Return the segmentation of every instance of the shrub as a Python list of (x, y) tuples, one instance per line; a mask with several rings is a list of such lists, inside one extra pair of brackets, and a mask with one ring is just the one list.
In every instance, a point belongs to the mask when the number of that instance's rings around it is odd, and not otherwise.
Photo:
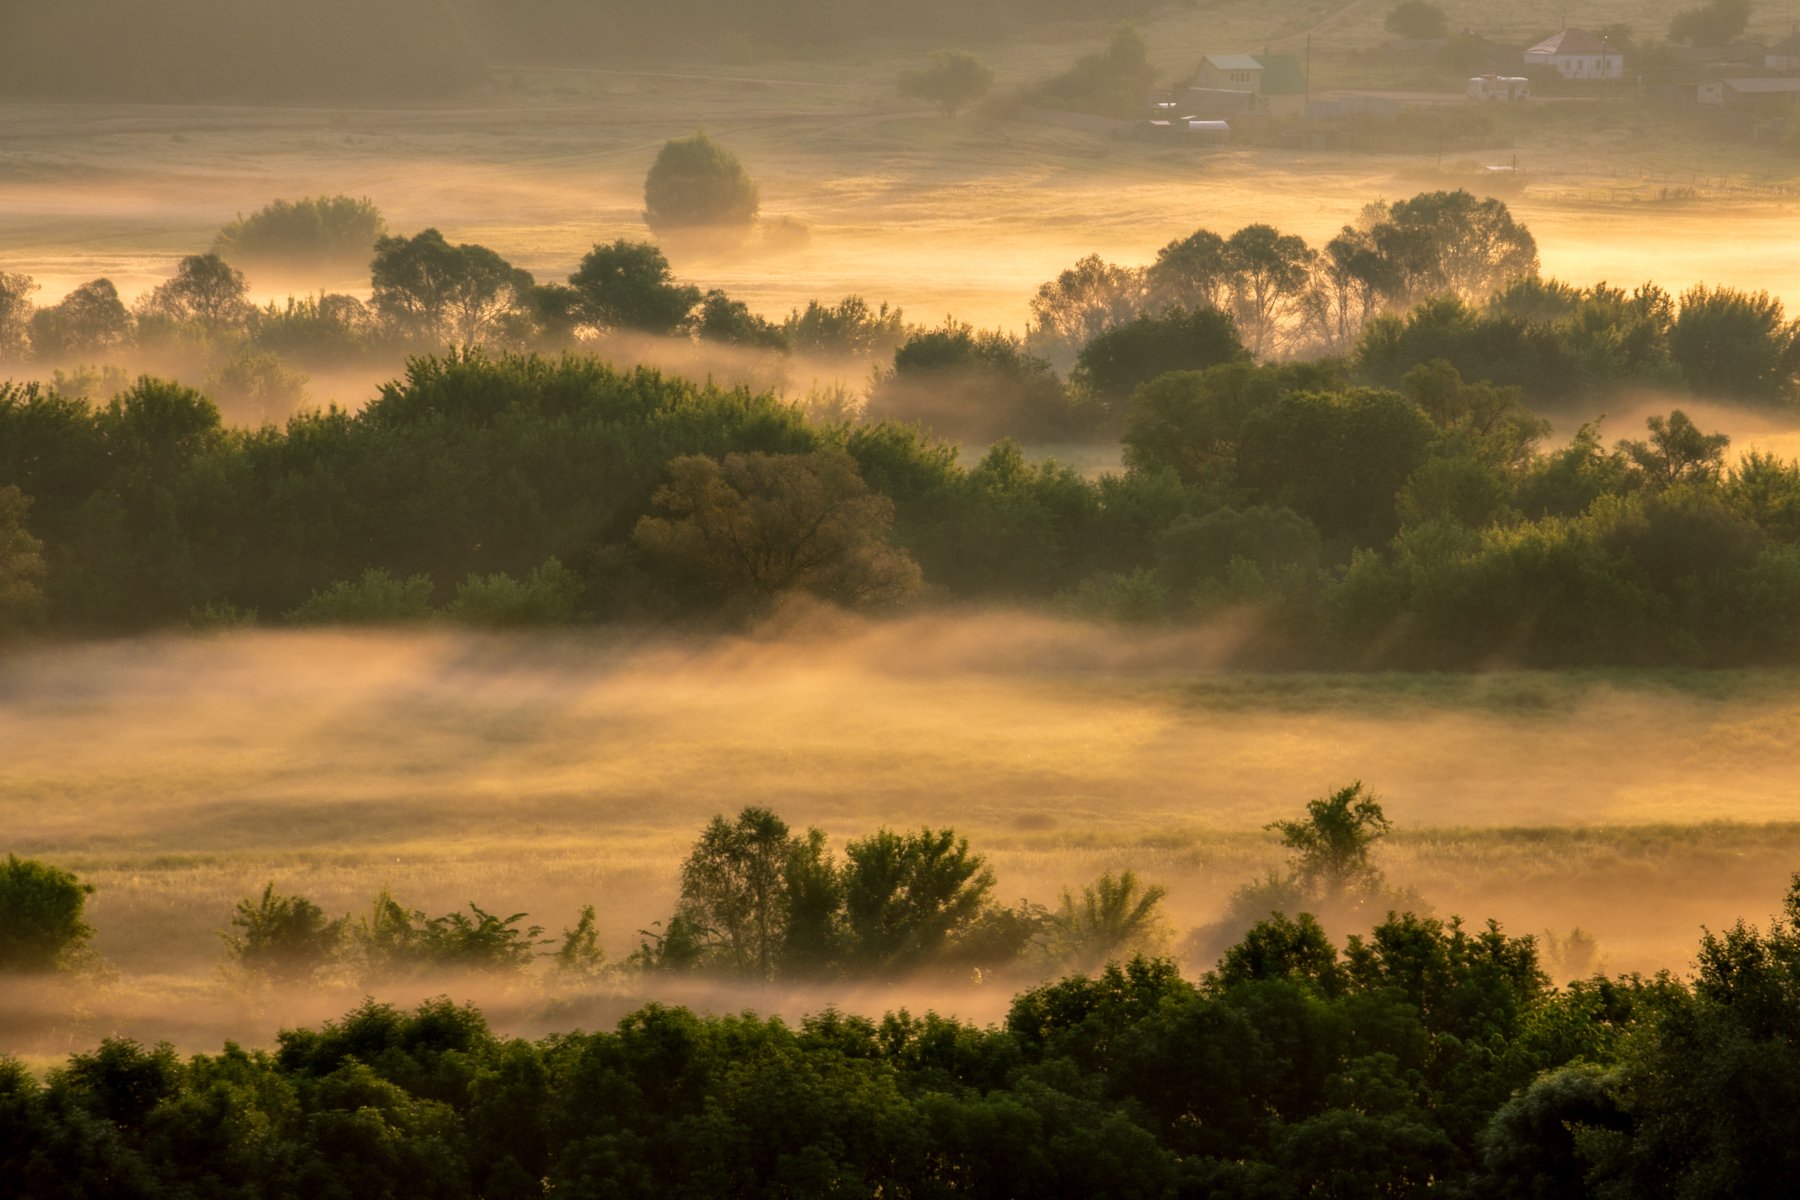
[(581, 577), (552, 557), (520, 581), (505, 574), (471, 575), (458, 587), (455, 597), (445, 611), (448, 616), (461, 622), (498, 628), (559, 625), (571, 621), (583, 590)]
[(471, 902), (469, 915), (458, 911), (430, 918), (423, 911), (407, 909), (385, 887), (372, 904), (370, 914), (356, 925), (353, 936), (368, 974), (378, 977), (402, 976), (428, 970), (464, 970), (507, 972), (522, 970), (536, 956), (536, 947), (550, 943), (539, 938), (541, 926), (516, 927), (526, 914), (518, 912), (502, 919)]
[(577, 924), (574, 928), (565, 930), (562, 943), (553, 956), (552, 970), (562, 980), (575, 983), (590, 982), (598, 978), (605, 970), (606, 960), (598, 939), (595, 907), (589, 904), (583, 908)]
[(926, 101), (934, 105), (947, 118), (954, 118), (961, 109), (986, 95), (994, 84), (994, 71), (968, 51), (943, 50), (935, 53), (929, 68), (904, 70), (898, 78), (898, 90), (902, 96)]
[(239, 901), (230, 924), (242, 932), (224, 934), (229, 957), (250, 974), (277, 982), (306, 983), (336, 960), (344, 941), (347, 918), (329, 919), (317, 905), (304, 897), (275, 894), (271, 880), (258, 898)]
[(0, 866), (0, 971), (48, 971), (68, 964), (94, 931), (82, 919), (86, 896), (93, 892), (92, 886), (80, 882), (72, 873), (43, 863), (9, 854), (4, 866)]
[(645, 179), (645, 221), (655, 231), (710, 227), (750, 226), (760, 209), (759, 191), (736, 156), (701, 132), (690, 137), (666, 142)]
[(299, 606), (285, 614), (287, 621), (298, 624), (359, 623), (380, 623), (421, 620), (433, 615), (430, 603), (432, 584), (428, 577), (420, 575), (401, 580), (383, 569), (371, 568), (355, 581), (340, 581), (314, 593)]
[(379, 209), (370, 200), (339, 196), (306, 198), (296, 202), (277, 200), (247, 217), (240, 216), (216, 234), (212, 250), (222, 258), (235, 263), (283, 267), (338, 268), (367, 265), (376, 242), (387, 230)]

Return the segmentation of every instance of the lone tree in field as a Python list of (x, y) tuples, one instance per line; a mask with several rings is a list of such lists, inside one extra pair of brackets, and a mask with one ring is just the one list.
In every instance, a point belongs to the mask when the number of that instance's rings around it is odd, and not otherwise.
[(1322, 884), (1326, 895), (1334, 895), (1351, 888), (1373, 888), (1379, 885), (1381, 874), (1370, 860), (1370, 850), (1392, 828), (1377, 798), (1358, 782), (1334, 792), (1331, 796), (1308, 802), (1306, 819), (1273, 822), (1267, 828), (1280, 833), (1283, 844), (1294, 852), (1294, 869), (1299, 882), (1315, 895)]
[(942, 50), (935, 53), (929, 68), (902, 70), (898, 80), (898, 89), (901, 95), (931, 103), (947, 118), (954, 118), (962, 109), (986, 96), (993, 86), (994, 72), (972, 53), (959, 50)]
[(344, 268), (367, 264), (376, 242), (387, 232), (381, 212), (369, 199), (340, 196), (306, 198), (296, 202), (277, 200), (247, 217), (239, 217), (219, 231), (212, 248), (214, 253), (236, 264), (270, 265), (279, 267)]
[(759, 191), (736, 156), (703, 133), (666, 143), (646, 177), (644, 221), (657, 232), (714, 227), (746, 227), (754, 222), (760, 207)]
[(10, 855), (0, 867), (0, 971), (48, 971), (64, 965), (93, 933), (82, 918), (86, 897), (94, 889), (63, 869)]

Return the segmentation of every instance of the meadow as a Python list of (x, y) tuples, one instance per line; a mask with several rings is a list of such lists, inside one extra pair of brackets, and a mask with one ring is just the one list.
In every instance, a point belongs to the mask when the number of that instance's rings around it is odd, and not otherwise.
[[(842, 843), (880, 827), (954, 826), (997, 870), (997, 896), (1053, 903), (1060, 891), (1126, 867), (1166, 887), (1174, 940), (1219, 917), (1232, 891), (1281, 864), (1284, 851), (1263, 825), (1356, 778), (1377, 791), (1397, 829), (1377, 856), (1392, 885), (1414, 889), (1439, 916), (1496, 917), (1513, 933), (1592, 933), (1606, 971), (1685, 969), (1698, 928), (1761, 913), (1800, 859), (1789, 781), (1800, 735), (1800, 677), (1790, 673), (1529, 673), (1335, 676), (1224, 674), (1213, 669), (1229, 630), (1126, 635), (1031, 615), (994, 613), (767, 632), (700, 646), (619, 631), (505, 638), (453, 633), (266, 633), (162, 638), (39, 649), (0, 663), (0, 817), (11, 850), (66, 866), (97, 887), (88, 908), (110, 983), (14, 994), (0, 1049), (44, 1054), (108, 1031), (199, 1046), (337, 1012), (342, 995), (249, 994), (219, 975), (232, 905), (269, 883), (356, 915), (382, 886), (431, 913), (475, 903), (559, 931), (595, 903), (605, 948), (616, 961), (674, 907), (680, 859), (710, 816), (761, 803)], [(991, 1019), (1011, 989), (943, 979), (898, 991), (853, 984), (747, 994), (732, 985), (673, 989), (705, 1007), (812, 1011), (826, 1003), (875, 1012), (901, 1003)], [(416, 986), (482, 997), (499, 1023), (531, 1032), (619, 1013), (671, 983), (629, 976), (579, 999), (464, 979)]]

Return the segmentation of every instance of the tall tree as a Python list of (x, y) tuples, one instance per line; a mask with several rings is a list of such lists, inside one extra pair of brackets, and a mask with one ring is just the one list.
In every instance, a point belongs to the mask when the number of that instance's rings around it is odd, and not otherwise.
[(515, 268), (493, 250), (475, 244), (450, 245), (435, 227), (412, 237), (383, 237), (377, 242), (371, 270), (373, 307), (382, 320), (399, 333), (422, 340), (474, 345), (496, 331), (503, 318), (528, 306), (534, 282), (528, 272)]

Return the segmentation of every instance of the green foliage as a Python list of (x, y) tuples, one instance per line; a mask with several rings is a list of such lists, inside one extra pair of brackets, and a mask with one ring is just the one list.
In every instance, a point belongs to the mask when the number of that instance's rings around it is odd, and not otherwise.
[(632, 537), (641, 552), (676, 576), (688, 580), (713, 605), (763, 607), (784, 594), (807, 594), (850, 608), (890, 608), (907, 600), (919, 587), (919, 571), (911, 558), (886, 540), (894, 516), (891, 500), (869, 493), (852, 458), (839, 450), (820, 450), (807, 455), (730, 454), (721, 461), (702, 456), (685, 456), (669, 463), (670, 482), (655, 493), (654, 504), (662, 513), (639, 520)]
[(832, 306), (810, 299), (805, 309), (792, 311), (781, 328), (794, 352), (836, 357), (875, 358), (891, 355), (906, 337), (902, 310), (883, 304), (877, 309), (872, 307), (860, 296), (850, 295)]
[(1672, 42), (1711, 47), (1724, 47), (1741, 37), (1747, 27), (1753, 6), (1751, 0), (1710, 0), (1706, 4), (1679, 12), (1672, 19), (1669, 26), (1669, 37)]
[(140, 303), (140, 315), (148, 314), (177, 322), (192, 322), (214, 329), (241, 324), (250, 313), (247, 283), (242, 273), (215, 253), (204, 255), (191, 255), (182, 259), (173, 278), (157, 286)]
[(931, 103), (947, 118), (953, 118), (963, 109), (988, 94), (994, 83), (994, 72), (975, 55), (962, 50), (940, 50), (935, 53), (928, 68), (902, 70), (898, 80), (898, 89), (901, 95)]
[(368, 199), (339, 195), (310, 197), (293, 202), (278, 199), (247, 217), (241, 216), (223, 228), (215, 238), (211, 251), (218, 257), (237, 265), (324, 270), (365, 266), (387, 229), (379, 209)]
[(300, 605), (285, 614), (285, 620), (297, 624), (324, 624), (329, 623), (374, 624), (423, 620), (433, 614), (430, 602), (433, 587), (430, 579), (423, 575), (402, 579), (380, 568), (370, 568), (354, 581), (340, 581), (312, 594)]
[(789, 348), (788, 338), (783, 329), (751, 311), (744, 302), (732, 300), (722, 291), (715, 289), (703, 296), (695, 323), (695, 332), (701, 339), (754, 349), (760, 349), (786, 353)]
[(576, 294), (575, 311), (582, 322), (600, 330), (620, 329), (666, 336), (684, 328), (702, 293), (696, 288), (675, 283), (666, 257), (654, 244), (620, 239), (608, 245), (596, 244), (569, 280)]
[(86, 897), (94, 890), (71, 873), (51, 865), (10, 854), (0, 869), (0, 972), (41, 972), (69, 965), (94, 931), (82, 920)]
[(1800, 325), (1786, 320), (1781, 301), (1764, 293), (1751, 294), (1724, 288), (1697, 286), (1682, 294), (1679, 309), (1668, 332), (1669, 353), (1696, 393), (1750, 402), (1778, 401), (1792, 398), (1796, 373), (1800, 368)]
[(467, 971), (507, 974), (521, 971), (535, 959), (538, 946), (554, 944), (551, 939), (540, 939), (541, 926), (517, 927), (527, 914), (517, 913), (502, 918), (470, 902), (468, 914), (457, 910), (434, 918), (404, 906), (385, 887), (371, 904), (370, 912), (351, 928), (349, 936), (365, 976), (376, 979), (404, 978), (432, 972)]
[(1442, 9), (1426, 0), (1403, 0), (1389, 11), (1384, 19), (1384, 27), (1387, 32), (1406, 38), (1423, 40), (1445, 38), (1449, 31), (1448, 18)]
[(444, 610), (446, 616), (463, 623), (498, 628), (553, 627), (571, 622), (585, 588), (580, 576), (552, 557), (520, 581), (503, 573), (469, 576), (457, 589), (454, 597)]
[(1133, 393), (1141, 386), (1171, 372), (1203, 370), (1248, 358), (1230, 315), (1214, 310), (1171, 309), (1157, 314), (1143, 315), (1102, 333), (1087, 342), (1078, 356), (1071, 382), (1091, 393), (1107, 412), (1122, 411)]
[(687, 138), (672, 140), (664, 144), (646, 178), (644, 219), (653, 231), (662, 232), (697, 228), (744, 227), (754, 222), (760, 207), (759, 191), (736, 156), (702, 132)]
[(1380, 876), (1368, 857), (1375, 843), (1392, 828), (1374, 794), (1365, 795), (1360, 781), (1308, 803), (1306, 820), (1275, 821), (1266, 827), (1281, 834), (1282, 843), (1293, 852), (1294, 870), (1305, 887), (1335, 894), (1348, 889), (1367, 889), (1379, 884)]
[(786, 824), (770, 810), (750, 806), (732, 823), (716, 815), (682, 866), (681, 916), (693, 929), (702, 930), (717, 943), (718, 952), (731, 971), (741, 975), (766, 979), (773, 975), (781, 959), (789, 915), (789, 866), (797, 845)]
[(1168, 891), (1160, 885), (1142, 885), (1133, 871), (1125, 870), (1116, 875), (1109, 873), (1083, 889), (1079, 899), (1070, 891), (1063, 891), (1060, 906), (1050, 918), (1051, 952), (1057, 959), (1079, 970), (1092, 970), (1104, 964), (1139, 955), (1155, 955), (1166, 935), (1160, 906)]
[(55, 305), (37, 309), (31, 316), (30, 334), (33, 351), (40, 360), (64, 360), (80, 355), (102, 355), (124, 344), (132, 332), (132, 319), (111, 281), (103, 278), (79, 285)]
[(16, 485), (0, 486), (0, 643), (36, 623), (42, 617), (43, 597), (41, 587), (46, 571), (43, 555), (43, 543), (30, 533), (27, 523), (32, 502)]
[(224, 934), (229, 957), (249, 975), (282, 984), (305, 984), (335, 964), (346, 940), (347, 916), (330, 920), (318, 906), (304, 897), (276, 894), (270, 881), (259, 898), (239, 900), (230, 924), (240, 932)]
[(593, 905), (583, 907), (575, 928), (565, 929), (562, 941), (552, 956), (552, 972), (558, 980), (574, 983), (590, 983), (600, 978), (606, 970), (606, 961), (598, 936), (596, 911)]
[(866, 416), (873, 420), (918, 421), (938, 435), (981, 444), (1011, 434), (1043, 441), (1066, 436), (1080, 427), (1067, 393), (1048, 362), (1028, 352), (1018, 339), (998, 331), (981, 331), (948, 318), (943, 326), (930, 330), (915, 330), (895, 352), (892, 371), (881, 373), (870, 393)]
[(38, 289), (36, 282), (28, 276), (18, 273), (0, 272), (0, 365), (24, 362), (31, 352), (31, 329), (34, 306), (31, 297)]
[(900, 972), (932, 962), (981, 914), (995, 879), (981, 856), (970, 853), (966, 839), (958, 839), (952, 830), (922, 828), (917, 834), (902, 834), (886, 829), (847, 845), (844, 872), (844, 908), (851, 962), (865, 971), (879, 973)]
[(489, 248), (471, 244), (451, 246), (437, 229), (428, 229), (412, 237), (383, 237), (376, 243), (371, 267), (372, 307), (378, 318), (400, 337), (435, 345), (447, 343), (470, 346), (491, 338), (528, 303), (534, 284), (529, 273), (515, 268)]
[(1044, 82), (1030, 95), (1031, 102), (1046, 107), (1123, 119), (1135, 119), (1145, 110), (1158, 74), (1150, 61), (1148, 45), (1135, 27), (1128, 24), (1116, 28), (1105, 50), (1081, 56), (1068, 70)]

